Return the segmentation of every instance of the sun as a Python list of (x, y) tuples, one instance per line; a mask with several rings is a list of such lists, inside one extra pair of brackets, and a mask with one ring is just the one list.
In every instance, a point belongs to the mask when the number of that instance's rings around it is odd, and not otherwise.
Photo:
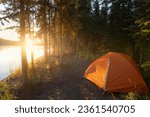
[(35, 44), (33, 40), (29, 39), (26, 39), (26, 51), (29, 52), (34, 51), (34, 44)]
[(34, 45), (34, 41), (30, 39), (26, 39), (26, 45)]

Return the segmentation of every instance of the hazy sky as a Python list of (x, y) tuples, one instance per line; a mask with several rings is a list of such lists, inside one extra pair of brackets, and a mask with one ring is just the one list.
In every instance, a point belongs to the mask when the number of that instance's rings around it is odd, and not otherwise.
[[(16, 30), (3, 30), (5, 31), (0, 31), (0, 38), (11, 40), (18, 40), (19, 39), (19, 35), (14, 31)], [(4, 25), (7, 26), (11, 26), (9, 25)], [(2, 29), (1, 27), (0, 29)], [(3, 27), (4, 27), (4, 26), (3, 25)]]
[[(4, 26), (0, 24), (0, 38), (12, 40), (18, 40), (19, 39), (19, 35), (17, 34), (15, 30), (3, 30), (7, 27), (8, 27), (16, 25), (14, 22), (10, 22), (10, 23), (5, 22), (5, 25)], [(1, 6), (0, 4), (0, 10), (4, 9), (3, 8), (2, 4)], [(1, 13), (0, 16), (1, 17), (2, 17)]]

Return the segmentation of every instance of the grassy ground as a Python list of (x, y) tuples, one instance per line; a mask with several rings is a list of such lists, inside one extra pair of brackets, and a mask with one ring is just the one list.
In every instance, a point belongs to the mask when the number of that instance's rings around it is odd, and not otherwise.
[[(85, 71), (88, 66), (91, 62), (90, 60), (77, 58), (74, 56), (66, 56), (64, 57), (63, 58), (63, 64), (60, 65), (57, 57), (51, 57), (49, 60), (50, 64), (45, 64), (42, 59), (37, 60), (36, 65), (36, 71), (33, 75), (31, 68), (30, 71), (30, 80), (27, 85), (23, 84), (23, 81), (19, 70), (8, 78), (1, 82), (0, 83), (0, 99), (21, 99), (42, 100), (91, 100), (95, 100), (120, 99), (126, 100), (141, 99), (150, 99), (150, 98), (149, 94), (145, 95), (141, 95), (130, 92), (125, 94), (117, 93), (113, 95), (110, 93), (105, 92), (105, 93), (92, 83), (84, 78), (83, 77)], [(149, 76), (149, 72), (146, 73), (148, 74), (144, 73), (144, 77), (147, 84), (150, 84)]]
[[(27, 99), (36, 100), (64, 100), (96, 100), (102, 100), (113, 99), (112, 95), (109, 93), (105, 93), (92, 83), (84, 78), (83, 77), (85, 71), (91, 61), (90, 61), (83, 59), (79, 59), (74, 56), (66, 56), (64, 57), (63, 58), (63, 64), (61, 65), (59, 64), (58, 59), (59, 58), (50, 58), (50, 66), (46, 64), (44, 64), (42, 60), (38, 60), (36, 66), (36, 75), (30, 74), (31, 79), (28, 85), (19, 85), (23, 82), (22, 81), (19, 75), (14, 75), (16, 76), (9, 77), (9, 79), (5, 81), (11, 91), (11, 93), (14, 97), (14, 99), (23, 99), (29, 100)], [(15, 86), (13, 85), (16, 84)]]
[(8, 88), (6, 84), (4, 83), (0, 83), (0, 100), (8, 100), (13, 99), (13, 95), (10, 93)]

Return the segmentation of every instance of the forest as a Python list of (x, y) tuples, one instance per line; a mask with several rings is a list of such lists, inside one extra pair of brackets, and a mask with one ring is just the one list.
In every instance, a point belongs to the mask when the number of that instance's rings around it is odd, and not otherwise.
[(136, 62), (142, 73), (146, 82), (150, 87), (150, 80), (148, 79), (150, 76), (150, 45), (150, 0), (0, 0), (0, 4), (4, 6), (4, 9), (0, 11), (0, 27), (4, 27), (6, 23), (15, 22), (19, 25), (12, 26), (7, 29), (14, 29), (18, 32), (20, 36), (22, 57), (22, 76), (26, 83), (30, 79), (28, 76), (28, 61), (27, 61), (25, 48), (26, 36), (27, 34), (33, 41), (39, 39), (43, 41), (44, 45), (44, 64), (49, 64), (50, 59), (52, 59), (51, 56), (57, 56), (59, 59), (59, 63), (62, 64), (64, 56), (69, 54), (74, 55), (78, 58), (83, 58), (92, 61), (108, 52), (114, 52), (125, 53), (132, 57), (135, 62)]

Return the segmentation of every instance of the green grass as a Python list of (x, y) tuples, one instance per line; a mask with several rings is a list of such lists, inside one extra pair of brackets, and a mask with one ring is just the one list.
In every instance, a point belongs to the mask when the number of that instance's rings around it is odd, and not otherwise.
[(144, 72), (150, 72), (150, 61), (147, 61), (141, 65), (142, 68)]
[(0, 82), (0, 100), (9, 100), (13, 99), (13, 97), (10, 93), (6, 84)]
[(120, 94), (119, 98), (125, 100), (150, 100), (150, 98), (149, 94), (139, 94), (131, 92), (130, 92), (126, 94)]

